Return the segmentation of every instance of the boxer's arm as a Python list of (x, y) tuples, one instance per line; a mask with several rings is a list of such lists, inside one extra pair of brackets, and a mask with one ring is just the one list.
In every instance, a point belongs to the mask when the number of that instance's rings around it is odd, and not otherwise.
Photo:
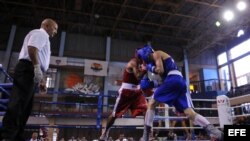
[(161, 55), (159, 52), (155, 52), (154, 54), (153, 52), (153, 58), (155, 62), (155, 65), (154, 72), (158, 74), (163, 74), (164, 73), (164, 69)]

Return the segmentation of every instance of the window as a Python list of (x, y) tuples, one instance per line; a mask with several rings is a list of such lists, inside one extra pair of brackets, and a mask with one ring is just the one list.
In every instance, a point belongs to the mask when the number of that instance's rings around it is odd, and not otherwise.
[(234, 47), (229, 51), (230, 55), (230, 59), (234, 59), (250, 51), (250, 39), (247, 40)]
[(227, 62), (227, 56), (225, 51), (224, 53), (223, 53), (219, 55), (218, 55), (217, 59), (218, 63), (218, 65), (221, 65)]
[(247, 65), (250, 61), (250, 56), (247, 56), (234, 62), (235, 76), (236, 76), (237, 86), (246, 85), (244, 84), (249, 84), (250, 82), (250, 67)]
[(219, 69), (219, 74), (220, 82), (221, 90), (225, 90), (228, 91), (230, 89), (231, 85), (230, 80), (230, 76), (229, 72), (228, 65), (225, 66)]

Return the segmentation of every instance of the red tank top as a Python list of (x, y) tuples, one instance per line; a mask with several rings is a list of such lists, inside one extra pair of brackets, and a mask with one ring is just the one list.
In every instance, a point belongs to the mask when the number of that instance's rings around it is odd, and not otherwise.
[(139, 82), (135, 76), (134, 73), (130, 73), (125, 70), (123, 74), (123, 82), (126, 83), (137, 85), (139, 84)]

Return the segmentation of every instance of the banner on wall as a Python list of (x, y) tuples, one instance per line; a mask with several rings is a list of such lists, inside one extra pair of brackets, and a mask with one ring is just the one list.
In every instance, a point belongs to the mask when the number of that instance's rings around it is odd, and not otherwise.
[(87, 75), (103, 76), (107, 76), (107, 74), (108, 62), (104, 61), (94, 60), (85, 59), (85, 65), (84, 74)]
[(50, 65), (55, 65), (62, 66), (67, 65), (67, 57), (61, 57), (51, 56), (50, 59)]

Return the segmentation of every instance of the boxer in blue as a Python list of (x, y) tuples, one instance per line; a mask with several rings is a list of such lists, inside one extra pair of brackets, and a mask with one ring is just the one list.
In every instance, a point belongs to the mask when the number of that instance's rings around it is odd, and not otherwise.
[(187, 93), (187, 86), (185, 81), (181, 73), (178, 69), (176, 64), (173, 59), (170, 55), (160, 50), (154, 51), (150, 45), (146, 45), (142, 48), (137, 50), (137, 57), (143, 61), (146, 66), (148, 71), (160, 75), (162, 79), (162, 83), (160, 84), (156, 81), (152, 81), (148, 78), (144, 77), (140, 83), (141, 89), (157, 88), (156, 89), (153, 95), (153, 98), (149, 101), (147, 111), (145, 117), (145, 125), (143, 135), (143, 141), (149, 141), (149, 133), (151, 130), (154, 118), (155, 108), (159, 103), (164, 103), (170, 106), (174, 106), (178, 112), (184, 113), (189, 119), (193, 121), (195, 125), (198, 125), (204, 128), (212, 139), (223, 140), (223, 132), (216, 128), (203, 116), (197, 113), (193, 110), (193, 106), (190, 94)]

